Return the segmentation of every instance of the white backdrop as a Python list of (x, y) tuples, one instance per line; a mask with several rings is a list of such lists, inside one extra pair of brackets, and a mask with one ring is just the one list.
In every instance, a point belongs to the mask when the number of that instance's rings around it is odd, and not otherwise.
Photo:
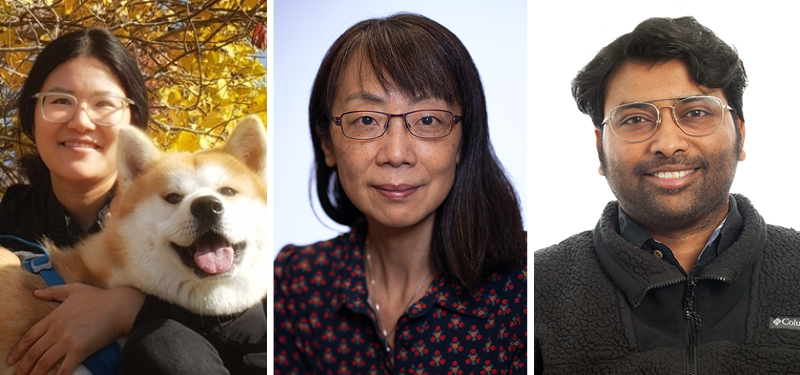
[(745, 92), (743, 109), (746, 128), (745, 149), (748, 158), (739, 164), (732, 192), (744, 194), (751, 200), (768, 223), (800, 229), (800, 203), (795, 195), (798, 181), (791, 168), (798, 161), (797, 144), (800, 139), (796, 91), (798, 84), (798, 35), (796, 6), (789, 2), (640, 2), (605, 1), (553, 6), (542, 2), (531, 2), (528, 10), (529, 54), (528, 86), (529, 94), (528, 165), (530, 170), (528, 231), (529, 249), (533, 250), (554, 244), (577, 232), (594, 228), (603, 207), (613, 197), (604, 178), (598, 175), (598, 162), (592, 123), (589, 117), (579, 112), (570, 94), (570, 81), (582, 67), (592, 59), (599, 50), (649, 17), (676, 17), (692, 15), (739, 51), (749, 78), (749, 85)]
[(308, 129), (307, 110), (310, 91), (321, 60), (329, 47), (347, 28), (364, 19), (390, 15), (400, 11), (419, 13), (442, 24), (460, 38), (470, 52), (481, 75), (487, 99), (490, 131), (495, 151), (514, 182), (524, 208), (527, 204), (526, 118), (530, 119), (526, 106), (526, 5), (524, 1), (498, 2), (489, 7), (482, 1), (375, 1), (361, 0), (308, 2), (304, 1), (276, 0), (270, 15), (274, 24), (273, 65), (271, 73), (274, 84), (270, 97), (274, 104), (270, 110), (270, 128), (274, 130), (274, 184), (270, 186), (276, 199), (272, 202), (275, 210), (274, 235), (275, 255), (286, 244), (307, 244), (331, 238), (349, 229), (335, 223), (324, 214), (314, 193), (309, 200), (309, 185), (313, 162), (313, 150)]

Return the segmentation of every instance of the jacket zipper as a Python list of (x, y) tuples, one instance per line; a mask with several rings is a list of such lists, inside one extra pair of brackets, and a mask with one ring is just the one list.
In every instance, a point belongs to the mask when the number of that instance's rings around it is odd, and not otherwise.
[(685, 313), (687, 320), (688, 337), (687, 358), (687, 374), (692, 375), (697, 375), (698, 339), (698, 332), (701, 327), (700, 318), (695, 308), (695, 293), (697, 278), (692, 277), (688, 278), (687, 289), (685, 301)]
[(685, 281), (687, 282), (687, 290), (684, 304), (687, 323), (688, 342), (687, 351), (687, 374), (696, 375), (698, 371), (697, 366), (698, 348), (699, 346), (698, 333), (701, 327), (701, 321), (695, 307), (695, 289), (699, 280), (715, 280), (731, 284), (733, 280), (720, 276), (703, 276), (699, 277), (678, 278), (670, 280), (647, 287), (635, 302), (634, 307), (637, 307), (642, 301), (648, 292), (654, 289), (679, 283)]
[(686, 280), (685, 278), (677, 278), (668, 281), (648, 286), (640, 295), (634, 304), (634, 307), (638, 307), (642, 302), (649, 291), (659, 288), (675, 284), (682, 282)]

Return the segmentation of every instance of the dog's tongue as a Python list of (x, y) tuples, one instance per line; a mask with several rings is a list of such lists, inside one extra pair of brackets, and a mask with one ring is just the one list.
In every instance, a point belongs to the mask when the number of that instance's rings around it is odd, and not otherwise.
[(227, 272), (232, 266), (234, 252), (220, 236), (212, 235), (203, 235), (195, 244), (195, 249), (194, 260), (196, 264), (200, 269), (209, 274), (217, 274)]

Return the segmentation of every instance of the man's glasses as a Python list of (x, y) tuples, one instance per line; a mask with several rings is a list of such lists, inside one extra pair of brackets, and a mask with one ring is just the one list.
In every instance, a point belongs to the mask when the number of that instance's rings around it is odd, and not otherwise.
[(65, 123), (69, 121), (74, 117), (82, 103), (86, 103), (85, 109), (91, 121), (97, 125), (104, 126), (114, 126), (120, 124), (124, 117), (125, 113), (124, 109), (136, 103), (130, 99), (121, 97), (114, 95), (100, 95), (94, 96), (86, 100), (78, 100), (75, 96), (65, 93), (39, 92), (31, 97), (39, 99), (40, 108), (42, 116), (45, 120), (56, 123)]
[(443, 110), (421, 110), (400, 114), (391, 114), (373, 111), (356, 111), (343, 113), (340, 117), (333, 117), (334, 123), (341, 128), (344, 135), (349, 138), (363, 140), (378, 138), (384, 134), (388, 128), (389, 120), (394, 117), (402, 117), (409, 132), (415, 137), (428, 139), (445, 137), (451, 133), (453, 124), (457, 123), (461, 120), (460, 116), (455, 115), (451, 112)]
[[(612, 109), (609, 116), (603, 120), (603, 124), (609, 125), (614, 135), (625, 142), (633, 143), (647, 140), (655, 134), (661, 121), (660, 108), (671, 108), (674, 121), (683, 132), (691, 136), (704, 136), (715, 132), (724, 119), (725, 110), (734, 110), (730, 107), (722, 104), (719, 98), (711, 96), (692, 96), (683, 98), (669, 98), (623, 104)], [(672, 106), (664, 106), (658, 107), (651, 103), (663, 100), (679, 100)]]

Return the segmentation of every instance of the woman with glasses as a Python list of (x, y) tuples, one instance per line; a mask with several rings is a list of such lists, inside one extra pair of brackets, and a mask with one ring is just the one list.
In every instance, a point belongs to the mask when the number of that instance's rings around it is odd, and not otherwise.
[[(19, 96), (19, 115), (22, 131), (35, 142), (37, 153), (25, 158), (23, 169), (31, 184), (11, 186), (0, 203), (0, 234), (9, 234), (36, 243), (45, 237), (62, 247), (71, 246), (87, 235), (101, 230), (116, 180), (117, 138), (120, 128), (130, 125), (145, 130), (149, 117), (146, 89), (141, 73), (128, 51), (115, 36), (105, 30), (89, 29), (63, 35), (47, 45), (34, 64)], [(28, 331), (13, 350), (7, 363), (18, 363), (17, 374), (42, 374), (59, 365), (59, 373), (71, 374), (87, 357), (104, 349), (121, 336), (128, 335), (122, 355), (112, 356), (105, 363), (118, 363), (121, 374), (228, 374), (225, 364), (254, 363), (267, 353), (253, 353), (259, 345), (239, 345), (252, 332), (262, 328), (248, 325), (266, 319), (231, 317), (203, 319), (132, 288), (123, 287), (106, 290), (77, 283), (36, 291), (36, 296), (43, 300), (62, 301), (58, 307)], [(182, 323), (201, 321), (212, 337), (203, 337)], [(226, 336), (225, 350), (219, 350), (209, 342), (215, 335)], [(3, 245), (18, 251), (38, 251), (8, 240)]]
[[(140, 71), (125, 47), (110, 33), (104, 30), (91, 29), (66, 34), (49, 43), (36, 60), (19, 94), (19, 122), (22, 132), (35, 143), (36, 153), (23, 158), (21, 169), (31, 184), (10, 186), (0, 202), (0, 234), (10, 234), (34, 243), (46, 238), (63, 247), (73, 245), (89, 234), (100, 231), (111, 199), (117, 171), (116, 164), (117, 135), (121, 127), (132, 126), (145, 129), (150, 116), (145, 86)], [(36, 292), (40, 299), (62, 302), (57, 308), (29, 330), (5, 361), (18, 364), (17, 373), (41, 374), (59, 364), (69, 374), (88, 356), (105, 347), (131, 329), (134, 320), (145, 298), (144, 294), (136, 289), (123, 287), (106, 290), (76, 283)], [(7, 241), (2, 245), (15, 250), (38, 252), (15, 242)]]
[(506, 372), (526, 368), (526, 244), (517, 196), (495, 156), (488, 137), (486, 105), (480, 77), (469, 53), (455, 35), (436, 22), (417, 14), (399, 14), (386, 18), (365, 20), (351, 27), (333, 43), (322, 62), (312, 89), (309, 110), (310, 130), (315, 153), (317, 195), (326, 214), (337, 222), (352, 227), (350, 232), (334, 239), (303, 247), (287, 245), (275, 261), (275, 369), (281, 373), (404, 373), (441, 366), (441, 372)]
[[(145, 85), (137, 65), (127, 50), (112, 33), (98, 29), (88, 29), (63, 35), (47, 45), (36, 60), (19, 94), (19, 122), (22, 132), (35, 143), (36, 153), (23, 158), (21, 169), (31, 184), (10, 186), (0, 202), (0, 234), (12, 235), (34, 243), (46, 238), (61, 247), (71, 247), (87, 235), (101, 231), (116, 180), (117, 138), (120, 128), (130, 125), (145, 130), (150, 116)], [(35, 292), (39, 299), (62, 302), (59, 306), (29, 330), (12, 351), (9, 358), (0, 358), (11, 365), (17, 363), (17, 374), (43, 374), (57, 365), (62, 373), (70, 373), (89, 356), (107, 347), (122, 335), (131, 333), (135, 323), (149, 319), (162, 306), (134, 288), (122, 287), (105, 290), (78, 283), (73, 283)], [(168, 365), (175, 369), (188, 363), (194, 374), (209, 369), (214, 373), (223, 373), (219, 359), (211, 355), (203, 355), (214, 364), (201, 368), (206, 362), (189, 357), (171, 361)], [(214, 349), (196, 339), (189, 344), (184, 341), (173, 341), (173, 346), (200, 353), (210, 353)], [(1, 245), (17, 251), (39, 252), (16, 241), (4, 241)], [(141, 329), (136, 329), (125, 348), (143, 346), (137, 338)]]

